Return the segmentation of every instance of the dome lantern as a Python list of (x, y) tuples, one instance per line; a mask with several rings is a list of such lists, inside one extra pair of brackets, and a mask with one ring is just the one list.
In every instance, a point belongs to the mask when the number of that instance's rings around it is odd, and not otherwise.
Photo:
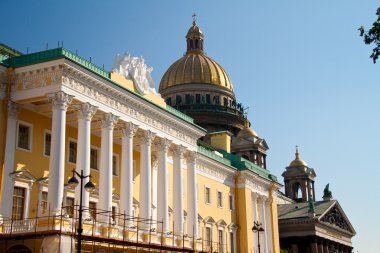
[(197, 17), (196, 16), (195, 12), (192, 16), (193, 18), (193, 22), (192, 27), (190, 27), (186, 36), (187, 42), (187, 52), (192, 51), (199, 51), (203, 52), (203, 33), (197, 25), (195, 17)]

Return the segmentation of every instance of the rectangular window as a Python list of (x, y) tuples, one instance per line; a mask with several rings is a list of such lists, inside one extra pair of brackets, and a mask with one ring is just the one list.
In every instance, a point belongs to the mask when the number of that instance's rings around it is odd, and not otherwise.
[(218, 207), (223, 207), (223, 201), (222, 192), (218, 191), (217, 192), (217, 203)]
[(224, 252), (223, 249), (224, 242), (223, 238), (224, 240), (223, 235), (223, 230), (218, 230), (218, 252), (222, 252), (220, 253)]
[(77, 143), (73, 141), (69, 141), (69, 162), (76, 164), (74, 163), (76, 163), (77, 151)]
[(200, 94), (196, 94), (196, 103), (199, 104), (201, 103), (201, 95)]
[(97, 149), (91, 148), (90, 153), (90, 168), (97, 170), (98, 168), (98, 151)]
[(24, 215), (25, 199), (25, 188), (19, 187), (14, 187), (13, 199), (12, 212), (12, 219), (15, 220), (19, 220), (23, 219)]
[(48, 192), (44, 192), (44, 190), (41, 195), (41, 208), (42, 214), (46, 212), (48, 209)]
[(234, 240), (234, 233), (232, 232), (230, 232), (230, 251), (231, 253), (235, 253)]
[(206, 204), (210, 204), (211, 202), (211, 198), (210, 189), (209, 187), (205, 187), (205, 202)]
[(112, 216), (113, 224), (116, 224), (116, 206), (112, 206)]
[(191, 104), (191, 98), (190, 94), (186, 94), (185, 97), (185, 103), (187, 104)]
[(228, 106), (228, 100), (225, 96), (223, 99), (223, 104), (224, 106)]
[(211, 103), (211, 99), (210, 94), (206, 94), (206, 103), (209, 104)]
[(67, 197), (66, 200), (66, 213), (69, 217), (73, 217), (74, 215), (74, 203), (75, 199), (71, 197)]
[(24, 124), (19, 123), (18, 126), (18, 136), (17, 147), (23, 149), (27, 150), (31, 150), (31, 127)]
[(211, 229), (210, 227), (206, 227), (205, 230), (206, 230), (205, 239), (206, 246), (209, 247), (211, 246), (211, 237), (212, 239)]
[(44, 141), (44, 155), (46, 156), (50, 156), (51, 144), (51, 133), (49, 132), (45, 132)]
[(113, 155), (112, 165), (113, 167), (113, 174), (114, 176), (118, 176), (118, 157), (115, 155)]
[(89, 202), (89, 204), (90, 214), (93, 219), (96, 220), (97, 205), (96, 202)]
[(230, 210), (234, 210), (234, 195), (230, 194), (229, 197), (229, 208)]

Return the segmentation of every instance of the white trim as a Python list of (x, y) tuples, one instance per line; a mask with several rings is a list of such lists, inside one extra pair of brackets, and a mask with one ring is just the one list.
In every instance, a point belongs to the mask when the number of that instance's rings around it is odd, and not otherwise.
[[(19, 120), (17, 120), (16, 129), (16, 149), (21, 150), (27, 152), (32, 152), (33, 136), (33, 124), (31, 124), (31, 123)], [(19, 134), (19, 126), (20, 124), (24, 126), (29, 127), (29, 149), (25, 149), (18, 146)]]
[(76, 161), (75, 163), (71, 162), (70, 161), (70, 142), (72, 142), (76, 144), (75, 158), (74, 156), (75, 162), (77, 158), (77, 153), (78, 149), (77, 144), (77, 140), (71, 137), (68, 137), (67, 142), (67, 163), (72, 165), (76, 165)]
[[(45, 151), (46, 145), (46, 134), (50, 134), (51, 137), (51, 130), (45, 129), (44, 128), (43, 143), (43, 156), (47, 158), (50, 158), (50, 155), (47, 155), (45, 154), (46, 152), (45, 153), (46, 149)], [(50, 144), (50, 152), (51, 150), (51, 142)]]
[[(218, 253), (223, 253), (227, 250), (225, 250), (226, 245), (225, 230), (224, 226), (218, 226), (217, 230), (218, 232), (217, 237), (218, 237), (217, 241), (218, 245)], [(222, 242), (219, 241), (219, 231), (222, 231)], [(222, 245), (221, 244), (222, 249), (220, 251), (219, 246), (221, 243)]]

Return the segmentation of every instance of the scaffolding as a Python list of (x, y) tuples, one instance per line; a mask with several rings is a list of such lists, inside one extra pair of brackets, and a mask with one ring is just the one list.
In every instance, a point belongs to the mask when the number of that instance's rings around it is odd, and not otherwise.
[[(228, 245), (214, 242), (210, 239), (204, 240), (203, 235), (199, 238), (193, 238), (183, 233), (175, 235), (173, 231), (163, 232), (163, 222), (151, 219), (145, 219), (133, 216), (129, 216), (123, 213), (85, 208), (84, 211), (86, 215), (82, 222), (83, 231), (82, 236), (82, 252), (100, 252), (104, 253), (139, 252), (213, 252), (228, 253)], [(70, 252), (74, 253), (77, 244), (78, 234), (77, 227), (79, 223), (78, 215), (79, 206), (63, 206), (59, 215), (50, 215), (50, 210), (45, 211), (46, 215), (42, 215), (20, 220), (2, 220), (0, 224), (0, 252), (59, 252)], [(52, 251), (44, 250), (44, 240), (49, 237), (53, 238), (58, 250)], [(16, 251), (8, 250), (16, 245), (29, 248), (29, 251), (25, 250)], [(173, 221), (173, 229), (175, 225)]]

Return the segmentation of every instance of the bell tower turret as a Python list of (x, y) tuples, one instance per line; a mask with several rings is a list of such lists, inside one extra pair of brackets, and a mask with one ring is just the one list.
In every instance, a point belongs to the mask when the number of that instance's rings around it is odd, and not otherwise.
[(286, 171), (281, 175), (284, 177), (285, 187), (285, 195), (290, 198), (296, 201), (301, 202), (308, 202), (310, 197), (314, 202), (315, 200), (314, 179), (316, 175), (313, 169), (307, 166), (306, 162), (301, 159), (298, 147), (296, 147), (295, 159), (292, 161), (288, 167), (286, 167)]

